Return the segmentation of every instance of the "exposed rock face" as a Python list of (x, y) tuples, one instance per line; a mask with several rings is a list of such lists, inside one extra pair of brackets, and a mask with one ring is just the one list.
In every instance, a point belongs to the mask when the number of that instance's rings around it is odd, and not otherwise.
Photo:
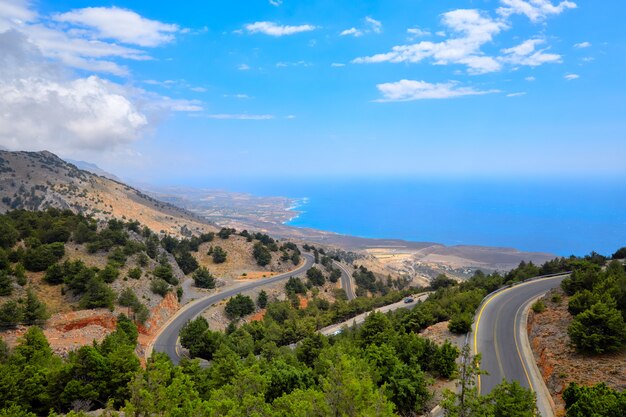
[[(567, 329), (572, 321), (572, 317), (567, 310), (568, 297), (559, 289), (547, 294), (543, 299), (547, 307), (544, 312), (537, 314), (531, 310), (528, 323), (529, 339), (540, 370), (557, 407), (557, 416), (565, 416), (562, 393), (572, 381), (584, 385), (593, 385), (604, 381), (609, 386), (620, 391), (626, 389), (626, 353), (608, 354), (592, 356), (579, 355), (570, 343)], [(552, 301), (552, 296), (557, 294), (562, 298), (560, 302)]]

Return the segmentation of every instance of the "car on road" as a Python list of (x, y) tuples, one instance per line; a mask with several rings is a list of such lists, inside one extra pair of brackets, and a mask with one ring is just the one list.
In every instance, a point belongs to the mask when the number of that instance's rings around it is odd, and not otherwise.
[(341, 334), (343, 331), (343, 329), (339, 329), (335, 331), (331, 334), (334, 336), (337, 336)]
[(404, 299), (404, 303), (406, 304), (414, 302), (414, 299), (412, 297), (408, 297)]

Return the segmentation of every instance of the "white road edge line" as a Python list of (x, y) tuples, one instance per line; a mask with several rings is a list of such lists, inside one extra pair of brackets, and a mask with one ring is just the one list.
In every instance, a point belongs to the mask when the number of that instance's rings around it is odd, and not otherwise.
[(544, 296), (549, 291), (547, 291), (529, 300), (522, 307), (522, 313), (518, 329), (518, 333), (525, 363), (526, 363), (530, 376), (533, 381), (533, 385), (537, 394), (537, 404), (541, 416), (546, 417), (555, 417), (555, 406), (554, 402), (536, 362), (530, 343), (527, 330), (529, 313), (532, 304)]

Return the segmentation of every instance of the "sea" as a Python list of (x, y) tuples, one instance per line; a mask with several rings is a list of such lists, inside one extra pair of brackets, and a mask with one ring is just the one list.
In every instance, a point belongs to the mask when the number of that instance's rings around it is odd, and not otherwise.
[(561, 256), (584, 255), (594, 251), (608, 256), (626, 244), (626, 181), (561, 180), (557, 181), (485, 180), (348, 179), (325, 179), (321, 180), (277, 180), (234, 182), (227, 185), (230, 191), (246, 192), (263, 196), (281, 196), (294, 198), (294, 210), (300, 212), (286, 224), (299, 227), (307, 227), (366, 238), (392, 238), (421, 242), (434, 242), (449, 245), (473, 245), (510, 247), (526, 251), (545, 252)]

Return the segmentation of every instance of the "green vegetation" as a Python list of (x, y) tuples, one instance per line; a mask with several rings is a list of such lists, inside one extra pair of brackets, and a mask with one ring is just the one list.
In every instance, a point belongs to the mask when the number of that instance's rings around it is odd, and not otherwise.
[[(192, 354), (212, 361), (211, 366), (204, 371), (191, 361), (181, 364), (198, 384), (199, 396), (221, 397), (224, 388), (230, 396), (233, 388), (251, 390), (255, 393), (248, 399), (267, 416), (309, 415), (305, 410), (318, 410), (315, 415), (327, 416), (336, 415), (397, 415), (410, 415), (422, 411), (431, 395), (428, 388), (430, 378), (435, 376), (452, 377), (456, 372), (456, 359), (459, 353), (455, 347), (447, 343), (440, 347), (434, 343), (413, 333), (402, 330), (399, 319), (378, 313), (370, 314), (362, 326), (330, 339), (314, 332), (307, 316), (299, 317), (301, 311), (285, 302), (269, 303), (266, 318), (261, 322), (250, 323), (223, 333), (211, 331), (205, 319), (199, 318), (188, 323), (181, 333), (181, 342)], [(297, 328), (300, 342), (295, 349), (279, 349), (278, 346), (294, 343), (292, 339), (279, 337), (281, 328), (295, 326), (285, 332), (285, 336)], [(242, 401), (233, 401), (223, 410), (241, 410)]]
[(569, 417), (609, 417), (626, 415), (626, 392), (620, 392), (610, 389), (603, 383), (590, 387), (584, 387), (572, 382), (563, 393), (563, 398), (565, 402), (566, 414)]
[(211, 253), (212, 259), (214, 263), (218, 264), (226, 262), (227, 258), (227, 253), (223, 248), (219, 246), (215, 246), (212, 251)]
[(315, 267), (311, 267), (308, 271), (307, 269), (306, 275), (311, 284), (315, 286), (323, 286), (326, 281), (326, 280), (322, 272), (322, 271)]
[(270, 250), (264, 245), (260, 242), (256, 242), (253, 247), (253, 256), (259, 266), (266, 266), (271, 262), (272, 258)]
[(133, 290), (131, 288), (127, 288), (120, 293), (118, 300), (118, 304), (121, 306), (128, 307), (132, 313), (133, 319), (138, 322), (143, 324), (148, 319), (149, 315), (149, 311), (147, 307), (143, 304), (140, 301)]
[(534, 303), (533, 304), (531, 308), (532, 308), (533, 312), (537, 313), (541, 313), (545, 311), (546, 310), (546, 306), (544, 302), (541, 300), (539, 300)]
[(262, 309), (266, 307), (268, 302), (268, 297), (267, 293), (263, 290), (258, 294), (257, 301), (257, 306)]
[(242, 317), (253, 312), (255, 309), (255, 305), (253, 301), (250, 297), (242, 295), (243, 294), (238, 294), (234, 297), (230, 298), (226, 304), (225, 311), (228, 318), (232, 320), (238, 318)]
[(205, 267), (201, 267), (196, 270), (193, 275), (194, 285), (199, 288), (211, 289), (215, 288), (216, 283), (215, 279), (211, 273)]
[(163, 279), (159, 278), (155, 278), (151, 281), (150, 288), (152, 292), (161, 296), (164, 297), (166, 296), (168, 292), (172, 290), (172, 288), (168, 283), (168, 282)]
[(623, 350), (626, 346), (626, 272), (623, 265), (618, 261), (612, 261), (604, 268), (600, 268), (598, 255), (577, 264), (577, 268), (570, 277), (563, 280), (562, 289), (571, 297), (568, 303), (568, 311), (575, 317), (568, 330), (571, 340), (579, 351), (594, 354), (598, 354)]
[(289, 294), (306, 294), (307, 290), (307, 289), (303, 282), (302, 282), (300, 278), (296, 277), (290, 277), (288, 281), (285, 285), (285, 289), (288, 295)]
[(134, 352), (138, 334), (134, 324), (123, 316), (118, 317), (117, 330), (105, 338), (102, 343), (91, 346), (84, 346), (73, 352), (65, 359), (54, 356), (42, 331), (37, 327), (31, 327), (21, 339), (14, 350), (4, 356), (0, 361), (0, 410), (0, 416), (41, 415), (48, 415), (50, 410), (63, 413), (73, 410), (88, 410), (102, 407), (108, 403), (115, 407), (120, 407), (132, 397), (129, 386), (140, 370), (139, 361)]
[(536, 396), (532, 391), (523, 387), (516, 381), (510, 382), (504, 381), (495, 387), (490, 394), (481, 397), (476, 386), (476, 377), (483, 373), (480, 369), (480, 356), (471, 356), (469, 345), (465, 345), (461, 353), (458, 388), (455, 392), (449, 390), (445, 391), (442, 405), (445, 411), (445, 415), (451, 417), (471, 417), (475, 416), (494, 417), (534, 417), (539, 414), (536, 405)]

